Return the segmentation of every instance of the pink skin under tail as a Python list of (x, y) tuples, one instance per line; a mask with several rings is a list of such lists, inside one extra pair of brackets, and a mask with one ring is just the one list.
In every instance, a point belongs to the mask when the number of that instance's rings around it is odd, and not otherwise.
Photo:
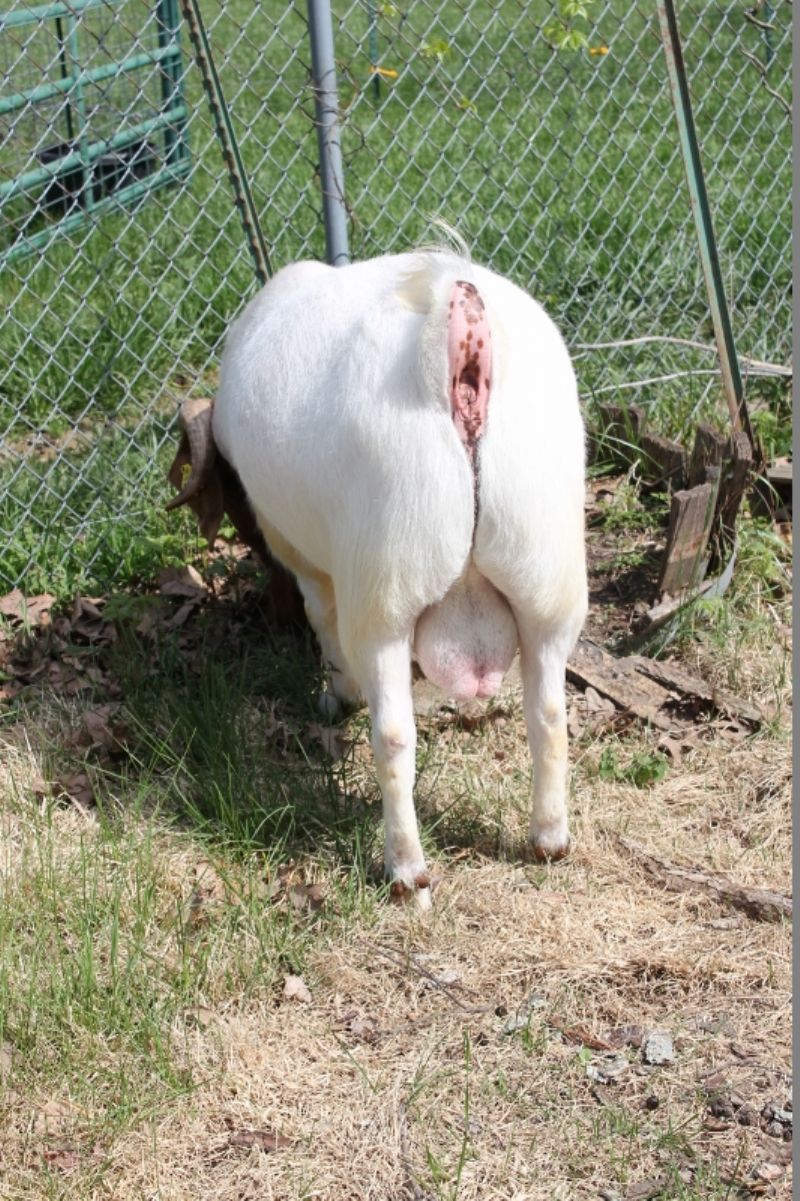
[(477, 445), (486, 425), (492, 365), (491, 336), (482, 298), (473, 284), (459, 280), (453, 284), (449, 309), (448, 332), (448, 355), (451, 407), (454, 424), (475, 468)]

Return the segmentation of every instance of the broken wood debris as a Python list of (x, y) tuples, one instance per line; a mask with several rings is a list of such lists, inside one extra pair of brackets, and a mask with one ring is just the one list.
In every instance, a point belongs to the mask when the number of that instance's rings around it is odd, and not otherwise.
[(684, 725), (692, 724), (697, 713), (721, 716), (754, 730), (758, 728), (767, 716), (750, 703), (731, 694), (714, 688), (677, 665), (667, 661), (654, 661), (638, 654), (616, 658), (598, 644), (583, 636), (578, 642), (567, 664), (567, 680), (584, 691), (589, 687), (613, 702), (617, 709), (631, 714), (660, 730), (671, 733), (679, 732)]
[(784, 894), (763, 888), (741, 885), (723, 876), (695, 866), (683, 867), (658, 858), (636, 843), (612, 831), (611, 836), (616, 845), (642, 865), (645, 871), (670, 891), (682, 891), (688, 889), (702, 892), (723, 903), (743, 911), (753, 918), (764, 921), (778, 921), (784, 918), (792, 919), (792, 898)]
[(679, 597), (701, 584), (710, 565), (722, 563), (735, 542), (735, 525), (743, 496), (749, 487), (755, 466), (753, 449), (746, 435), (738, 431), (727, 437), (706, 423), (698, 424), (690, 454), (680, 444), (647, 430), (645, 411), (639, 406), (604, 404), (598, 406), (598, 422), (592, 437), (593, 461), (607, 460), (627, 468), (635, 462), (646, 488), (667, 488), (672, 495), (668, 535), (659, 575), (658, 590), (661, 597)]

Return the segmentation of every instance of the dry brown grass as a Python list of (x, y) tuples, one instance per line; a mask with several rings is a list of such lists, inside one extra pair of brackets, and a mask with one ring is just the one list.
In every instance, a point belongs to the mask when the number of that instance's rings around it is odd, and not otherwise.
[[(790, 745), (784, 731), (736, 743), (704, 740), (648, 789), (599, 778), (598, 767), (611, 736), (586, 737), (574, 746), (573, 855), (554, 867), (522, 866), (512, 854), (525, 829), (528, 762), (518, 696), (510, 694), (496, 717), (467, 730), (440, 716), (421, 721), (421, 743), (431, 745), (419, 788), (439, 883), (432, 916), (370, 904), (337, 917), (336, 868), (310, 859), (294, 871), (327, 880), (332, 890), (320, 916), (288, 915), (263, 981), (243, 983), (242, 959), (263, 951), (264, 930), (252, 914), (269, 905), (268, 892), (242, 903), (253, 864), (228, 861), (223, 885), (205, 847), (147, 817), (148, 858), (133, 865), (131, 847), (140, 836), (129, 821), (116, 864), (111, 855), (103, 889), (121, 877), (155, 890), (148, 940), (159, 965), (178, 954), (171, 914), (199, 904), (209, 912), (189, 957), (203, 946), (205, 976), (169, 1013), (163, 1034), (173, 1072), (187, 1086), (164, 1091), (141, 1046), (135, 1055), (105, 1029), (106, 1071), (116, 1062), (141, 1085), (141, 1103), (128, 1120), (104, 1127), (108, 1101), (53, 1063), (45, 1076), (8, 1046), (1, 1114), (0, 1196), (11, 1201), (43, 1197), (77, 1201), (248, 1201), (257, 1199), (535, 1201), (629, 1195), (638, 1181), (663, 1179), (662, 1196), (685, 1200), (791, 1196), (784, 1142), (759, 1116), (766, 1103), (783, 1107), (790, 1094), (789, 926), (755, 922), (701, 894), (665, 892), (619, 849), (611, 835), (622, 832), (667, 860), (706, 867), (745, 884), (790, 890)], [(9, 746), (0, 778), (0, 879), (9, 892), (25, 892), (44, 856), (77, 868), (102, 835), (94, 817), (36, 802), (30, 793), (39, 768), (31, 752)], [(675, 1060), (660, 1067), (645, 1064), (640, 1046), (622, 1047), (630, 1065), (616, 1083), (598, 1084), (586, 1073), (605, 1059), (591, 1044), (627, 1026), (672, 1034)], [(282, 975), (292, 969), (289, 935), (302, 926), (308, 1005), (282, 999)], [(615, 741), (620, 763), (655, 746), (641, 730)], [(368, 758), (354, 751), (348, 770), (355, 790), (371, 773)], [(7, 988), (24, 987), (27, 965), (6, 960)], [(123, 925), (137, 920), (133, 883), (124, 889)], [(258, 1131), (281, 1134), (288, 1144), (268, 1152)], [(708, 1112), (733, 1092), (735, 1103), (727, 1117)]]

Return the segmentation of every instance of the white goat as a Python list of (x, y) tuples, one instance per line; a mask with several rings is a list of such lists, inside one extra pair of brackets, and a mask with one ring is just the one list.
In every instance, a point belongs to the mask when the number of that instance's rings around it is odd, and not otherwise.
[[(386, 869), (395, 895), (414, 895), (424, 909), (430, 904), (430, 888), (413, 802), (416, 736), (411, 695), (412, 658), (431, 680), (457, 699), (494, 694), (519, 645), (527, 729), (535, 774), (529, 840), (537, 857), (558, 858), (568, 851), (565, 664), (583, 622), (587, 604), (583, 527), (584, 437), (573, 370), (561, 336), (542, 308), (514, 284), (450, 251), (421, 251), (335, 268), (307, 261), (283, 268), (245, 309), (228, 334), (213, 413), (213, 439), (221, 455), (236, 471), (269, 548), (296, 576), (313, 627), (332, 670), (332, 694), (348, 703), (364, 696), (371, 716), (373, 751), (384, 805)], [(488, 330), (492, 344), (471, 360), (464, 357), (465, 338)], [(478, 305), (460, 324), (453, 324), (453, 305)], [(489, 404), (469, 425), (476, 402)]]

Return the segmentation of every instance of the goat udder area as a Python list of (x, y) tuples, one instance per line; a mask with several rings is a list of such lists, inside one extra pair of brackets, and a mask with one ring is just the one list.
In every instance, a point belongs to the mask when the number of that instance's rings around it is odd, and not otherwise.
[(495, 696), (511, 664), (518, 645), (518, 632), (510, 607), (504, 597), (470, 564), (461, 579), (454, 584), (441, 602), (426, 609), (417, 622), (414, 640), (414, 656), (425, 677), (446, 695), (458, 701)]

